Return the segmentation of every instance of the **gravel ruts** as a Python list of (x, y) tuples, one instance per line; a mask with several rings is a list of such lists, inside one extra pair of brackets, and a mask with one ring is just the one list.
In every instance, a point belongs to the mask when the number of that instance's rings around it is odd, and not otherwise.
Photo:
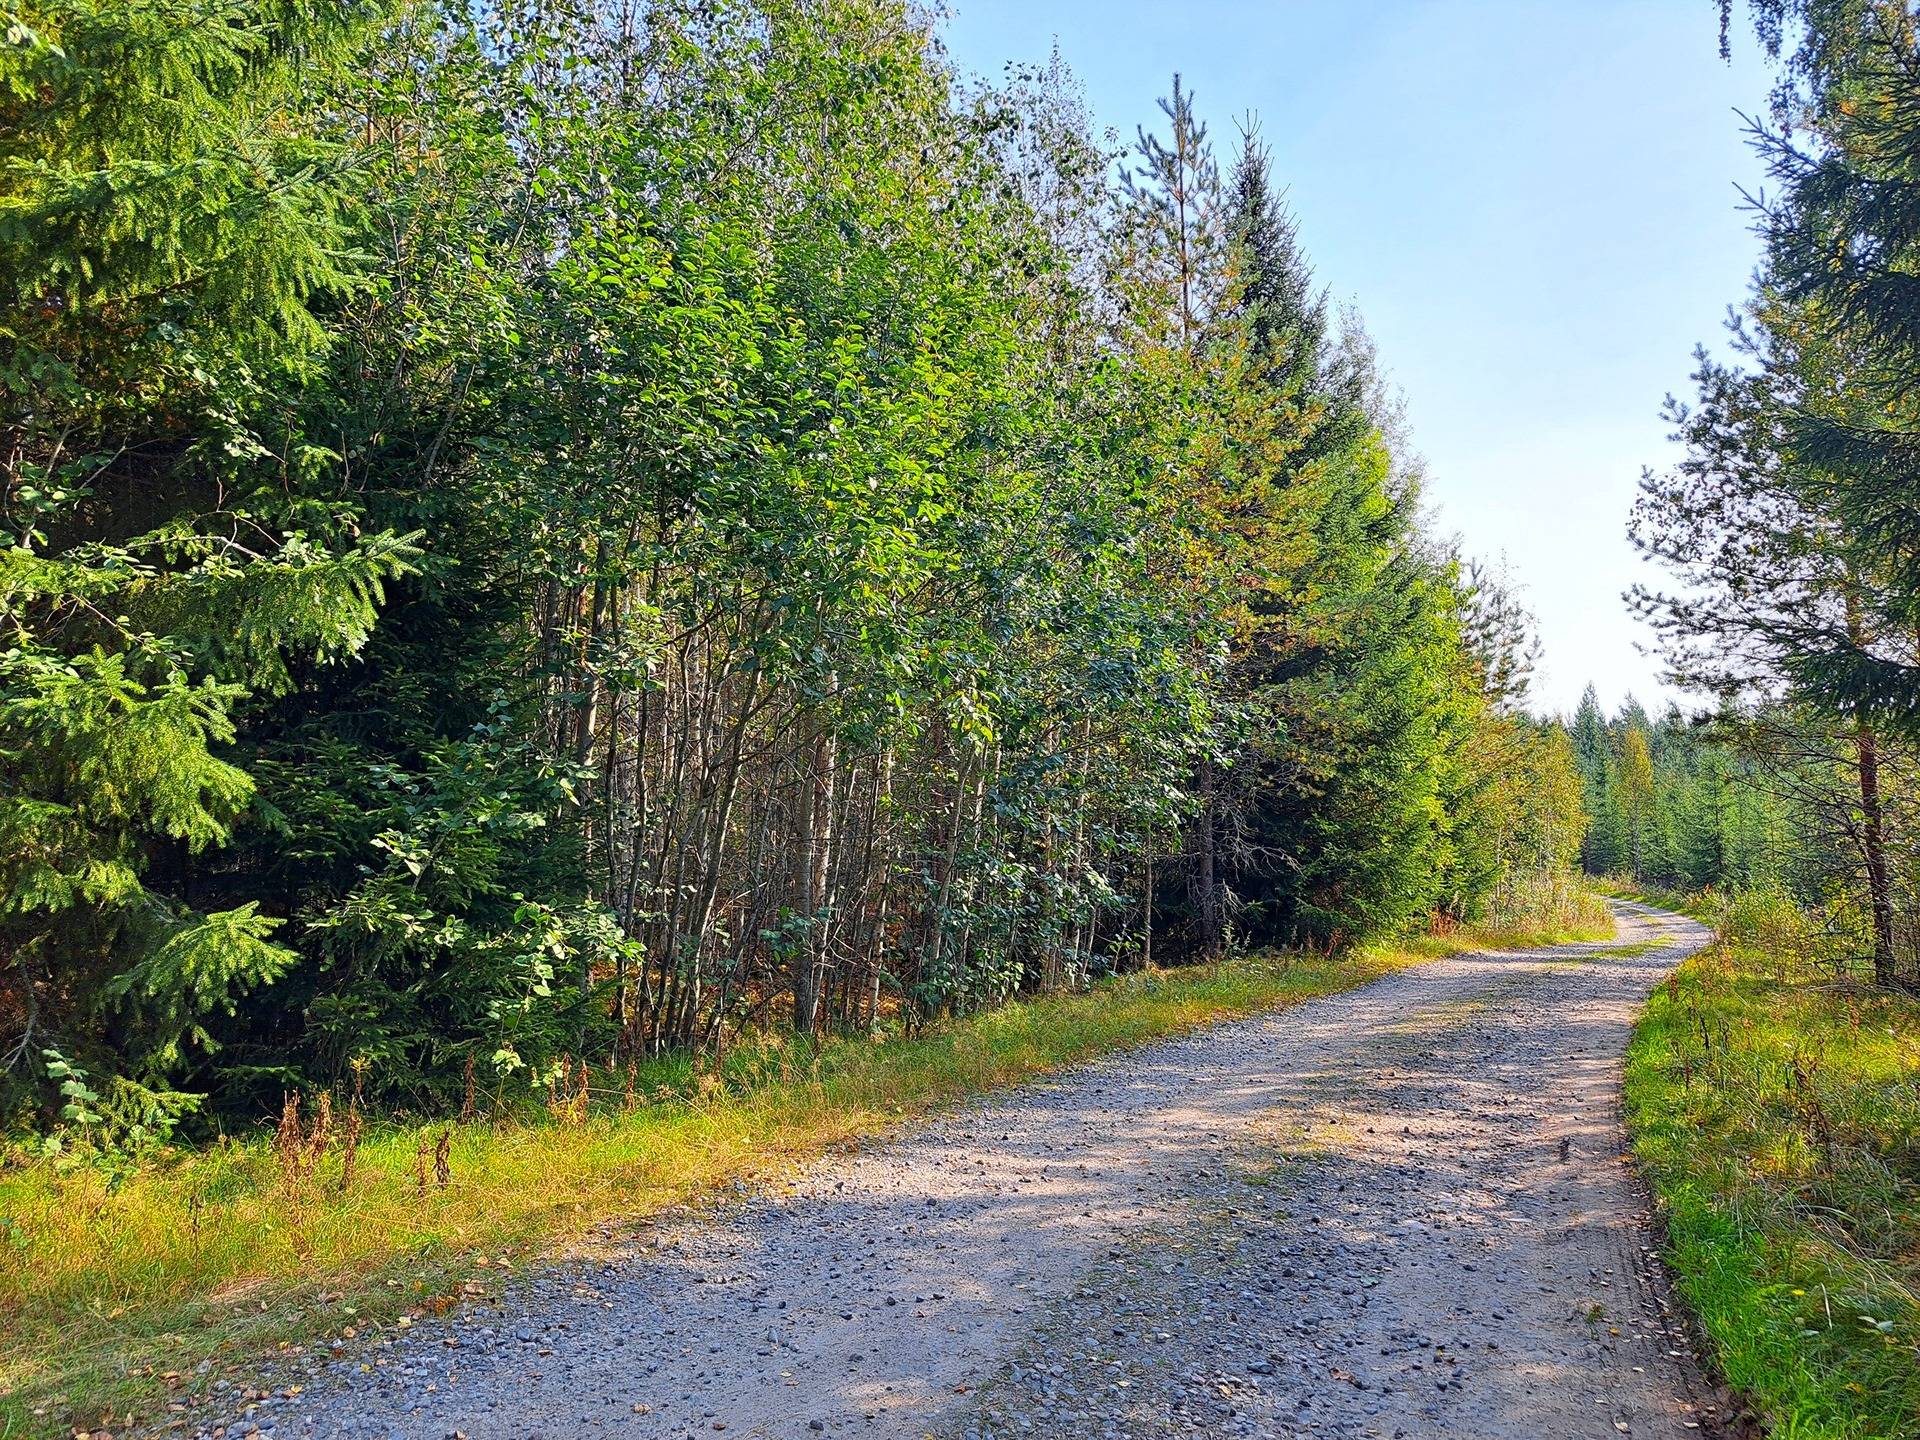
[(300, 1357), (257, 1381), (262, 1389), (303, 1388), (225, 1420), (226, 1435), (395, 1437), (757, 1436), (1134, 1437), (1691, 1437), (1713, 1428), (1712, 1397), (1669, 1310), (1618, 1125), (1618, 1065), (1637, 1006), (1674, 963), (1709, 938), (1695, 922), (1622, 905), (1619, 944), (1662, 938), (1669, 944), (1634, 956), (1585, 945), (1438, 960), (1328, 999), (1182, 1036), (981, 1101), (859, 1153), (815, 1164), (788, 1186), (671, 1220), (617, 1264), (553, 1269), (484, 1304), (341, 1358)]

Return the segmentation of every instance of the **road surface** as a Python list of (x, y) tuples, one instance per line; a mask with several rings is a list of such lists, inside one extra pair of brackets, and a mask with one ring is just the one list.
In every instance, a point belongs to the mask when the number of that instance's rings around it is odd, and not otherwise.
[(1640, 1003), (1674, 964), (1710, 938), (1696, 922), (1622, 905), (1617, 941), (1439, 960), (1330, 998), (1182, 1036), (977, 1102), (859, 1153), (820, 1162), (783, 1187), (668, 1221), (618, 1263), (550, 1270), (502, 1298), (337, 1360), (300, 1358), (261, 1383), (302, 1389), (227, 1422), (227, 1435), (415, 1437), (896, 1437), (1477, 1437), (1488, 1440), (1713, 1434), (1715, 1401), (1669, 1308), (1618, 1126), (1619, 1062)]

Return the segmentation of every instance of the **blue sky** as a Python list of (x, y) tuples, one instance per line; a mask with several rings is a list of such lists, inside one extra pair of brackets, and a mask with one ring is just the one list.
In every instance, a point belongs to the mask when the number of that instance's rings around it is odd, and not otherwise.
[(1130, 139), (1181, 70), (1225, 159), (1240, 115), (1256, 112), (1317, 270), (1336, 298), (1355, 302), (1377, 342), (1384, 370), (1404, 396), (1413, 445), (1426, 459), (1439, 527), (1462, 536), (1468, 552), (1506, 562), (1540, 624), (1545, 656), (1535, 695), (1539, 708), (1570, 710), (1590, 679), (1610, 709), (1630, 692), (1652, 705), (1667, 698), (1619, 594), (1642, 572), (1623, 534), (1641, 467), (1671, 457), (1658, 411), (1666, 393), (1685, 394), (1694, 344), (1719, 344), (1727, 306), (1741, 297), (1758, 251), (1735, 187), (1761, 178), (1737, 114), (1763, 107), (1769, 75), (1751, 40), (1736, 31), (1733, 64), (1720, 61), (1711, 0), (1192, 0), (1188, 2), (956, 0), (944, 36), (961, 68), (992, 77), (1007, 60), (1043, 60), (1055, 44), (1082, 82), (1096, 122)]

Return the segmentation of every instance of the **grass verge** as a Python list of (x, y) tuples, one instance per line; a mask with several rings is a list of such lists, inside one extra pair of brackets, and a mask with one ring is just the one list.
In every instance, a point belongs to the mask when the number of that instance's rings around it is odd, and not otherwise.
[(1552, 929), (1511, 926), (1479, 926), (1458, 928), (1446, 933), (1414, 937), (1400, 943), (1404, 951), (1421, 958), (1439, 958), (1472, 950), (1520, 950), (1563, 944), (1606, 941), (1615, 937), (1617, 927), (1601, 902), (1592, 909), (1583, 911), (1577, 921)]
[[(126, 1174), (34, 1164), (0, 1173), (0, 1437), (159, 1427), (190, 1415), (209, 1385), (271, 1350), (361, 1336), (494, 1289), (516, 1270), (734, 1182), (755, 1179), (965, 1097), (1194, 1027), (1343, 990), (1439, 954), (1590, 936), (1462, 929), (1443, 940), (1322, 957), (1266, 957), (1104, 981), (1087, 994), (1041, 998), (935, 1026), (912, 1038), (842, 1039), (815, 1051), (774, 1042), (734, 1048), (722, 1075), (696, 1075), (684, 1060), (636, 1104), (617, 1100), (573, 1117), (372, 1130), (358, 1145), (351, 1185), (342, 1187), (338, 1152), (292, 1177), (269, 1136), (176, 1155)], [(427, 1152), (446, 1135), (446, 1183), (435, 1181)]]
[(1678, 891), (1633, 881), (1630, 877), (1609, 876), (1595, 882), (1601, 894), (1685, 915), (1708, 924), (1717, 924), (1726, 897), (1714, 890)]
[(1636, 1155), (1666, 1215), (1671, 1264), (1727, 1381), (1746, 1395), (1779, 1440), (1862, 1440), (1920, 1435), (1920, 1001), (1829, 983), (1755, 938), (1767, 927), (1742, 925), (1736, 900), (1721, 942), (1687, 961), (1652, 999), (1637, 1029), (1626, 1062), (1626, 1109)]

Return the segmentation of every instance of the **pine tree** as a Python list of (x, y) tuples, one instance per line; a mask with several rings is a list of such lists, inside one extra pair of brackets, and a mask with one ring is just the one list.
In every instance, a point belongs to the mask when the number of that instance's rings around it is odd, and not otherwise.
[[(1801, 692), (1829, 713), (1853, 715), (1880, 731), (1920, 736), (1920, 668), (1914, 664), (1911, 638), (1920, 627), (1920, 486), (1913, 461), (1920, 442), (1920, 306), (1912, 279), (1920, 263), (1920, 31), (1910, 6), (1891, 0), (1839, 5), (1804, 0), (1755, 0), (1753, 8), (1763, 42), (1778, 56), (1789, 34), (1799, 36), (1774, 102), (1774, 123), (1755, 132), (1778, 188), (1763, 208), (1768, 288), (1808, 337), (1797, 349), (1823, 348), (1829, 357), (1824, 385), (1775, 392), (1774, 441), (1820, 479), (1820, 509), (1841, 523), (1832, 541), (1850, 554), (1857, 579), (1853, 617), (1816, 613), (1805, 618), (1788, 666)], [(1723, 31), (1731, 17), (1731, 0), (1722, 0)]]
[(1851, 481), (1796, 440), (1812, 416), (1859, 417), (1868, 401), (1858, 379), (1861, 356), (1835, 348), (1835, 338), (1805, 309), (1764, 288), (1733, 332), (1737, 350), (1753, 367), (1741, 370), (1700, 356), (1695, 375), (1698, 401), (1668, 409), (1688, 452), (1672, 473), (1645, 476), (1629, 533), (1635, 544), (1683, 580), (1679, 594), (1638, 587), (1630, 594), (1637, 609), (1655, 625), (1672, 678), (1715, 698), (1729, 721), (1786, 700), (1818, 711), (1849, 735), (1859, 820), (1856, 832), (1873, 928), (1876, 972), (1885, 980), (1893, 976), (1893, 905), (1881, 777), (1885, 722), (1899, 732), (1902, 722), (1882, 705), (1831, 687), (1833, 657), (1896, 653), (1908, 644), (1883, 600), (1900, 588), (1897, 561), (1860, 542), (1846, 497)]
[(1220, 178), (1205, 124), (1194, 114), (1193, 95), (1174, 74), (1171, 97), (1158, 101), (1170, 129), (1166, 140), (1142, 126), (1137, 133), (1138, 172), (1123, 171), (1123, 183), (1134, 208), (1134, 224), (1142, 262), (1136, 273), (1158, 280), (1146, 293), (1147, 302), (1163, 306), (1177, 349), (1190, 359), (1197, 355), (1218, 294), (1223, 242)]

